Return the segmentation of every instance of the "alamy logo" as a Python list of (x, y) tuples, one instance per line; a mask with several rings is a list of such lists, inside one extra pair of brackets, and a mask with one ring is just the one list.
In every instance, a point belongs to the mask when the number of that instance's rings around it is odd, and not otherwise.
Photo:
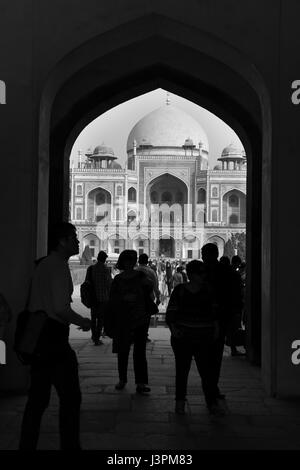
[(300, 101), (300, 80), (294, 80), (291, 85), (291, 88), (296, 91), (294, 91), (291, 96), (292, 103), (295, 105), (299, 105)]
[(4, 81), (0, 80), (0, 104), (6, 104), (6, 85)]
[(291, 359), (293, 365), (299, 365), (300, 363), (300, 340), (294, 340), (291, 346), (292, 349), (296, 349), (295, 350), (292, 354)]
[(2, 340), (0, 340), (0, 364), (5, 365), (6, 363), (6, 346), (4, 341)]

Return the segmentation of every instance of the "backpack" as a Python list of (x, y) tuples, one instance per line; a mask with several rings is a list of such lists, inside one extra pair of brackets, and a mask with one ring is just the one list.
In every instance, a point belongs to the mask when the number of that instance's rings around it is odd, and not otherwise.
[(31, 312), (25, 308), (17, 317), (13, 348), (18, 358), (25, 366), (33, 363), (37, 356), (37, 352), (40, 338), (47, 321), (48, 316), (44, 311)]
[[(30, 286), (28, 293), (25, 309), (18, 314), (16, 322), (16, 326), (14, 336), (13, 349), (21, 363), (25, 365), (30, 365), (37, 362), (50, 363), (60, 360), (69, 332), (69, 328), (61, 324), (54, 320), (50, 319), (46, 312), (41, 310), (30, 312), (28, 309), (31, 290)], [(47, 257), (43, 257), (35, 261), (36, 266)], [(52, 342), (55, 337), (55, 343)]]
[(87, 273), (85, 281), (81, 284), (80, 288), (80, 292), (81, 300), (82, 304), (88, 308), (91, 308), (93, 304), (94, 305), (96, 301), (94, 288), (93, 286), (91, 274), (92, 274), (91, 269), (93, 267), (89, 267), (87, 271)]

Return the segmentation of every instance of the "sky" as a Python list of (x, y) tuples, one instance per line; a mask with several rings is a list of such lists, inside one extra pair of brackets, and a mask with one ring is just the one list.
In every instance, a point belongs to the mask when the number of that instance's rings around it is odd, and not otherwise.
[[(152, 111), (162, 106), (166, 103), (167, 95), (167, 91), (162, 89), (158, 89), (153, 91), (139, 96), (123, 103), (102, 114), (85, 127), (76, 140), (71, 151), (70, 162), (78, 163), (78, 150), (83, 151), (83, 157), (89, 147), (93, 149), (98, 145), (104, 144), (113, 148), (115, 154), (118, 158), (117, 162), (123, 167), (127, 156), (126, 151), (127, 139), (131, 130), (140, 119)], [(235, 132), (231, 128), (215, 115), (190, 101), (172, 93), (169, 93), (169, 98), (171, 105), (181, 109), (197, 120), (207, 135), (209, 146), (209, 164), (210, 168), (219, 163), (217, 160), (221, 155), (223, 149), (227, 146), (232, 143), (243, 150), (242, 143)]]

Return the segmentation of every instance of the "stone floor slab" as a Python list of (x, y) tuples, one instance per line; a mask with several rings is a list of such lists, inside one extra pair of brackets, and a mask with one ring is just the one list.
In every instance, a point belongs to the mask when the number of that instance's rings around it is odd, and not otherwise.
[[(118, 379), (116, 354), (112, 354), (111, 342), (110, 338), (105, 338), (103, 347), (94, 347), (88, 335), (71, 329), (75, 335), (71, 342), (78, 355), (79, 371), (82, 393), (81, 420), (81, 441), (84, 449), (101, 450), (141, 450), (146, 449), (169, 450), (236, 450), (240, 449), (255, 450), (265, 449), (300, 450), (300, 403), (274, 399), (265, 395), (260, 379), (260, 369), (249, 364), (244, 357), (232, 358), (227, 347), (225, 351), (219, 388), (226, 394), (226, 400), (220, 402), (226, 413), (224, 417), (212, 417), (207, 409), (201, 387), (201, 382), (194, 362), (192, 365), (189, 377), (186, 413), (183, 417), (174, 413), (175, 395), (175, 363), (170, 344), (170, 335), (168, 330), (163, 328), (153, 328), (149, 330), (152, 342), (147, 344), (147, 355), (151, 393), (147, 396), (140, 396), (135, 393), (135, 385), (132, 355), (130, 353), (128, 372), (128, 383), (125, 389), (119, 393), (114, 387)], [(26, 400), (25, 396), (0, 397), (0, 449), (17, 450), (21, 421)], [(59, 445), (58, 424), (58, 411), (59, 401), (55, 391), (52, 392), (49, 406), (42, 420), (41, 432), (38, 449), (57, 450)]]

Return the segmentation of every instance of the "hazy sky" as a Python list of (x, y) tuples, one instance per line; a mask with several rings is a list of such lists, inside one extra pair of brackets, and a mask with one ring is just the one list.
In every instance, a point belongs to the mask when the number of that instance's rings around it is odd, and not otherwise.
[[(127, 157), (126, 150), (127, 139), (131, 130), (140, 119), (152, 111), (166, 104), (167, 91), (162, 89), (158, 89), (121, 104), (106, 112), (90, 123), (81, 133), (76, 140), (72, 149), (70, 160), (76, 164), (78, 159), (78, 150), (86, 152), (89, 147), (93, 149), (104, 142), (108, 146), (113, 148), (115, 154), (118, 158), (118, 162), (124, 167), (125, 159)], [(203, 108), (177, 95), (169, 93), (169, 98), (172, 105), (183, 110), (197, 120), (207, 135), (209, 146), (209, 162), (210, 168), (213, 168), (225, 147), (232, 143), (243, 149), (241, 142), (236, 134), (231, 128), (215, 115)]]

